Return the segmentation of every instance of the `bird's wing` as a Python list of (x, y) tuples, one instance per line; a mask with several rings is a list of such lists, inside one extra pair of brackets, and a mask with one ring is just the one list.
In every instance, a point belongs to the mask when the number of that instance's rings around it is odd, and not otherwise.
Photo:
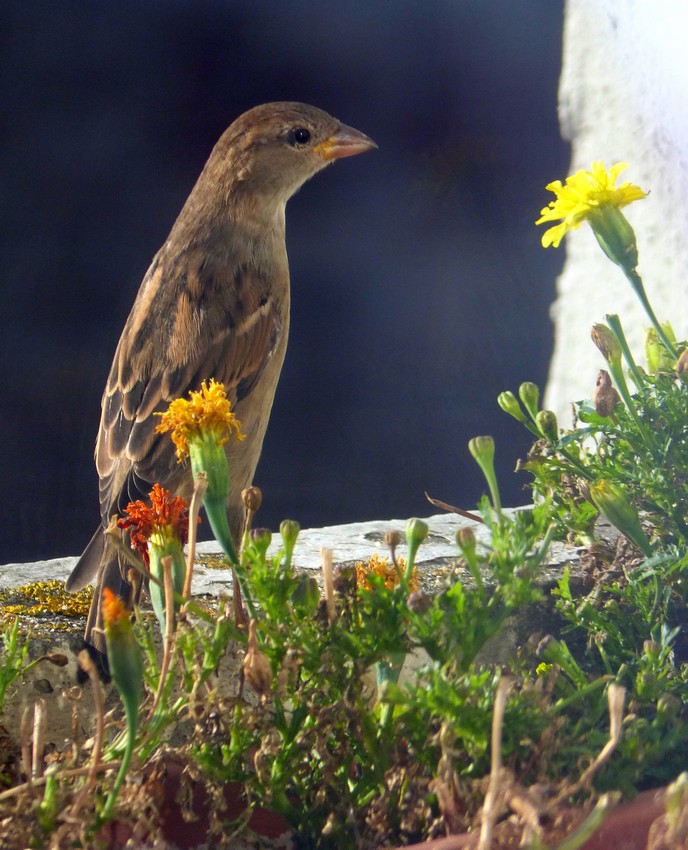
[(166, 409), (170, 401), (199, 389), (202, 381), (212, 378), (224, 384), (233, 405), (251, 393), (273, 353), (282, 330), (282, 306), (271, 293), (271, 280), (252, 265), (212, 265), (203, 251), (186, 250), (167, 262), (159, 253), (145, 277), (119, 343), (102, 400), (101, 422), (96, 447), (96, 464), (100, 479), (101, 518), (106, 525), (113, 512), (122, 512), (129, 500), (147, 497), (153, 483), (169, 484), (179, 473), (171, 436), (155, 434), (159, 413)]

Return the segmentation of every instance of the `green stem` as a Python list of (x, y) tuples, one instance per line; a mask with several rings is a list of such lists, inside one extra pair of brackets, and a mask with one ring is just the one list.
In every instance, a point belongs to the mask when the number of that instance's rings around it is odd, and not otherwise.
[(571, 705), (582, 702), (586, 699), (589, 694), (607, 685), (611, 677), (609, 676), (603, 676), (587, 684), (582, 687), (578, 687), (572, 695), (558, 699), (555, 704), (555, 710), (560, 714)]
[(119, 770), (112, 789), (109, 794), (102, 812), (99, 819), (100, 823), (107, 821), (111, 816), (120, 790), (123, 783), (129, 767), (134, 749), (136, 739), (138, 712), (138, 705), (132, 712), (125, 701), (125, 708), (127, 727), (127, 735), (125, 748)]
[(616, 802), (614, 794), (606, 793), (600, 799), (594, 808), (580, 826), (572, 833), (554, 847), (553, 850), (578, 850), (599, 830), (603, 823), (609, 812)]
[(626, 275), (648, 316), (660, 339), (670, 354), (674, 359), (678, 359), (678, 353), (674, 345), (669, 339), (661, 325), (657, 319), (647, 296), (642, 278), (638, 273), (636, 269), (623, 269)]
[(208, 498), (207, 492), (204, 501), (204, 506), (214, 537), (221, 546), (235, 572), (241, 593), (251, 618), (257, 618), (256, 610), (247, 585), (245, 568), (238, 557), (229, 526), (225, 500)]
[[(404, 652), (391, 652), (389, 660), (381, 660), (376, 663), (376, 675), (378, 696), (385, 683), (397, 684), (406, 655)], [(394, 706), (391, 702), (386, 702), (381, 706), (380, 721), (380, 727), (384, 729), (388, 727), (393, 715)]]
[(408, 587), (414, 567), (418, 549), (427, 536), (429, 531), (427, 523), (417, 518), (412, 518), (407, 525), (406, 534), (407, 543), (408, 547), (406, 568), (402, 580), (405, 590), (408, 591)]
[(615, 335), (618, 341), (625, 359), (637, 388), (641, 389), (646, 383), (645, 379), (636, 364), (629, 347), (618, 315), (614, 314), (607, 314), (605, 318), (609, 327)]
[(590, 470), (585, 468), (570, 452), (567, 448), (560, 448), (559, 450), (562, 455), (581, 476), (587, 480), (593, 480), (594, 475)]
[[(607, 361), (611, 373), (620, 395), (629, 414), (633, 420), (644, 442), (652, 449), (654, 444), (651, 434), (639, 417), (634, 401), (630, 393), (620, 358), (614, 358)], [(617, 338), (625, 357), (624, 346), (628, 347), (619, 322), (618, 327), (620, 334)], [(614, 320), (619, 318), (608, 314), (607, 320), (616, 337), (617, 329)], [(632, 358), (629, 351), (628, 356)]]

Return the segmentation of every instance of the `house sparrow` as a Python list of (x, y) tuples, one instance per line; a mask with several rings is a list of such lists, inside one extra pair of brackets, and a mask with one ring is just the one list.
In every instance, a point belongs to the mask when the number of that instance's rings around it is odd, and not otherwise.
[(100, 481), (101, 524), (67, 580), (66, 590), (76, 591), (97, 577), (97, 586), (86, 627), (85, 643), (99, 653), (106, 651), (99, 626), (102, 593), (105, 586), (127, 599), (131, 590), (123, 566), (103, 535), (103, 528), (133, 500), (146, 499), (155, 482), (189, 499), (192, 490), (190, 466), (178, 464), (170, 436), (154, 433), (160, 418), (153, 415), (211, 378), (223, 383), (247, 439), (225, 444), (232, 478), (227, 507), (231, 529), (237, 540), (244, 519), (240, 491), (252, 483), (286, 349), (289, 325), (290, 286), (285, 239), (285, 205), (289, 198), (312, 176), (335, 160), (377, 147), (371, 139), (316, 108), (299, 103), (275, 102), (253, 108), (235, 120), (218, 141), (169, 235), (146, 273), (117, 347), (104, 394), (95, 458)]

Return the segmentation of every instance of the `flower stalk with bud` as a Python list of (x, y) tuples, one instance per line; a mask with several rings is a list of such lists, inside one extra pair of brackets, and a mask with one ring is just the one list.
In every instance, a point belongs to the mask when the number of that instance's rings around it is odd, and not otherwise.
[(116, 596), (108, 587), (103, 590), (102, 612), (109, 665), (112, 680), (120, 695), (124, 707), (126, 719), (126, 730), (125, 747), (117, 777), (103, 809), (101, 818), (104, 822), (111, 816), (119, 791), (122, 785), (131, 761), (137, 734), (139, 709), (143, 691), (143, 666), (140, 648), (135, 637), (131, 620), (131, 613), (126, 607), (122, 599)]
[[(497, 512), (501, 512), (501, 500), (494, 465), (495, 444), (493, 439), (490, 435), (474, 437), (470, 440), (468, 445), (470, 452), (480, 467), (487, 481), (490, 492), (493, 505)], [(521, 396), (530, 413), (531, 408)]]
[(177, 399), (170, 404), (168, 410), (160, 415), (161, 420), (155, 431), (159, 433), (170, 432), (177, 451), (178, 463), (190, 457), (193, 477), (203, 473), (207, 480), (207, 488), (202, 501), (213, 533), (231, 564), (236, 576), (239, 588), (252, 618), (256, 615), (229, 525), (226, 503), (229, 491), (230, 471), (223, 446), (231, 438), (244, 439), (240, 424), (232, 410), (223, 385), (212, 379), (202, 383), (200, 391), (191, 391), (188, 399)]
[(166, 601), (165, 597), (163, 559), (170, 557), (175, 612), (183, 593), (187, 568), (183, 549), (188, 537), (189, 520), (187, 503), (180, 497), (174, 496), (159, 484), (155, 484), (149, 495), (150, 506), (139, 500), (129, 503), (122, 518), (118, 520), (118, 527), (129, 532), (130, 546), (141, 554), (153, 578), (149, 587), (151, 602), (163, 634), (166, 634)]
[(591, 498), (594, 504), (607, 520), (635, 544), (643, 553), (647, 557), (651, 557), (653, 553), (652, 546), (640, 523), (638, 513), (624, 489), (619, 485), (607, 480), (600, 480), (590, 485), (589, 489)]

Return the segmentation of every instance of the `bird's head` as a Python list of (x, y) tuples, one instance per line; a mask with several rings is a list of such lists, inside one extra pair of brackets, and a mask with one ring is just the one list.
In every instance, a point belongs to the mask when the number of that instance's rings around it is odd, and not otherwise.
[(292, 102), (274, 102), (255, 107), (237, 118), (224, 133), (213, 150), (204, 173), (223, 187), (226, 197), (249, 196), (267, 201), (272, 200), (282, 205), (312, 176), (337, 159), (357, 154), (375, 148), (376, 144), (366, 135), (342, 123), (325, 112), (309, 105)]

